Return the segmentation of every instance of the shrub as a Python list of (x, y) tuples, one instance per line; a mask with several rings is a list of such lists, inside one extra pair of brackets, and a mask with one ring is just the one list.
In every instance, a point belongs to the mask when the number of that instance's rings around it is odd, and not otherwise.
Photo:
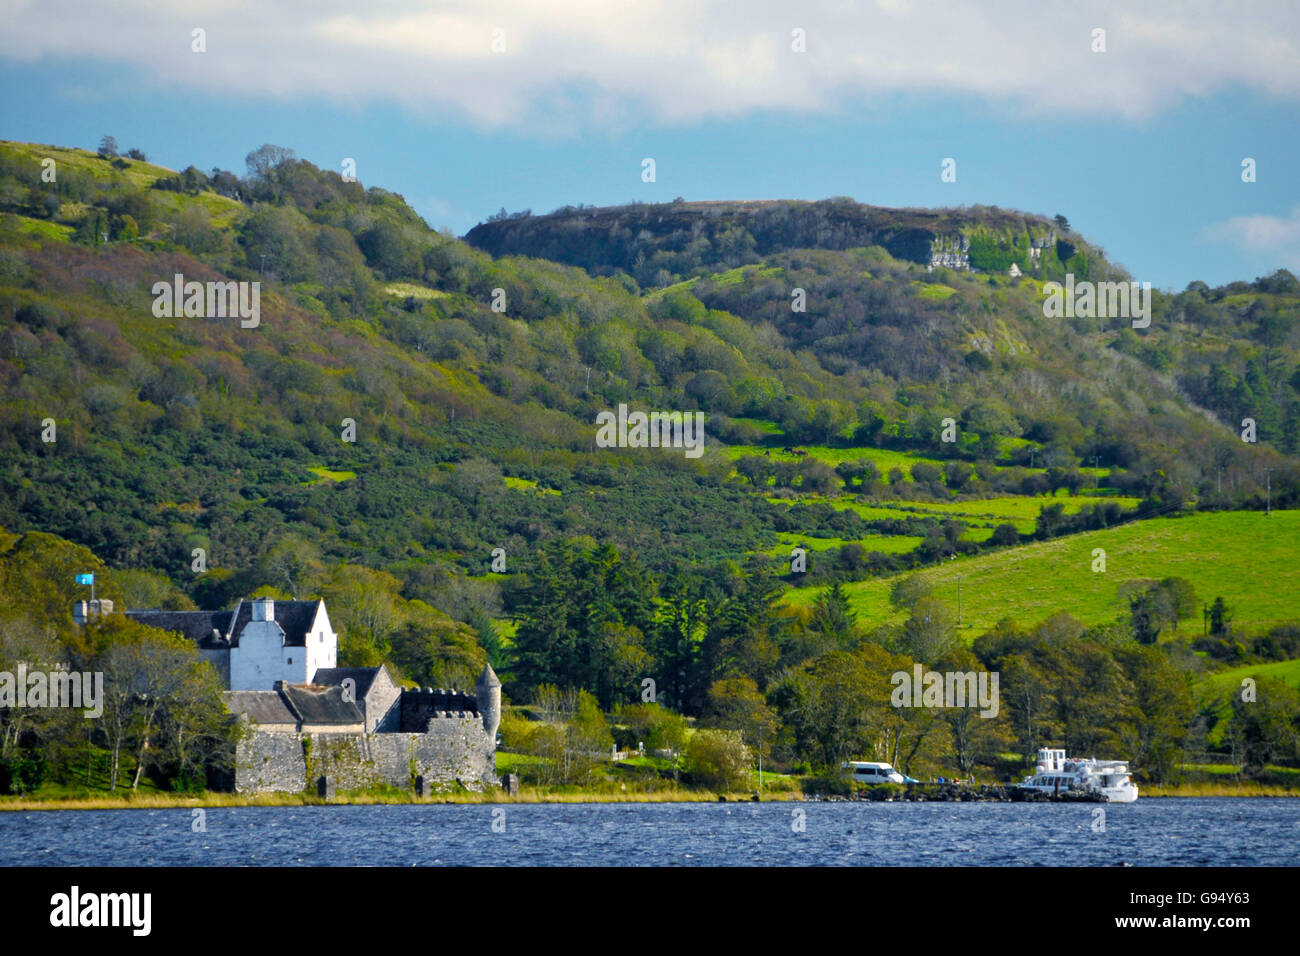
[(749, 784), (749, 773), (753, 761), (750, 749), (744, 744), (740, 734), (734, 731), (714, 730), (700, 730), (695, 733), (687, 745), (685, 755), (686, 770), (694, 782), (720, 790), (734, 790), (747, 788)]
[(687, 723), (684, 717), (658, 704), (636, 704), (623, 707), (619, 713), (620, 718), (628, 727), (633, 739), (631, 745), (633, 749), (638, 741), (644, 744), (646, 751), (651, 753), (660, 749), (680, 751), (685, 740)]
[(541, 725), (535, 721), (530, 721), (517, 711), (508, 708), (502, 715), (499, 730), (502, 741), (502, 749), (521, 752), (527, 752), (532, 748), (536, 732)]

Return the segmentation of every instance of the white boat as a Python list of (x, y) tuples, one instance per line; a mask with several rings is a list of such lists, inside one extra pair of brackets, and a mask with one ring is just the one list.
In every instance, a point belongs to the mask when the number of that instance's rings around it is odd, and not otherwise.
[(1138, 788), (1131, 778), (1127, 762), (1089, 758), (1068, 758), (1064, 750), (1045, 748), (1039, 750), (1036, 770), (1018, 786), (1023, 789), (1052, 793), (1067, 792), (1071, 790), (1102, 794), (1107, 802), (1126, 803), (1134, 802), (1138, 797)]

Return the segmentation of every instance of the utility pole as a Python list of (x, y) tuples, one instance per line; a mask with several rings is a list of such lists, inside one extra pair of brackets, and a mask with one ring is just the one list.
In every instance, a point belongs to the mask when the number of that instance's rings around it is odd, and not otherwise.
[(1094, 455), (1091, 460), (1093, 461), (1095, 473), (1095, 488), (1099, 488), (1099, 456)]
[(960, 630), (962, 626), (962, 611), (961, 588), (961, 577), (960, 574), (957, 578), (958, 604), (958, 629)]
[(1272, 468), (1265, 468), (1266, 474), (1266, 516), (1271, 516), (1271, 472)]

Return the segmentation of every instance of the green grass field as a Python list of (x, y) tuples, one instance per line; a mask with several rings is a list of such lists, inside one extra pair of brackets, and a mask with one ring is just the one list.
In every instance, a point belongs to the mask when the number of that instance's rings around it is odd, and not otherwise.
[(1240, 687), (1242, 678), (1266, 676), (1277, 679), (1294, 688), (1300, 689), (1300, 659), (1268, 663), (1244, 665), (1210, 675), (1198, 682), (1198, 688), (1210, 694), (1224, 694), (1229, 693)]
[[(1238, 625), (1268, 625), (1300, 616), (1300, 511), (1275, 511), (1270, 518), (1259, 512), (1204, 513), (1180, 518), (1160, 518), (1060, 538), (955, 561), (919, 572), (933, 583), (935, 596), (957, 607), (957, 580), (961, 578), (964, 633), (971, 639), (991, 627), (1003, 616), (1029, 626), (1063, 610), (1088, 624), (1106, 622), (1127, 613), (1116, 594), (1121, 583), (1131, 579), (1177, 576), (1189, 579), (1203, 603), (1222, 595)], [(897, 576), (847, 584), (851, 604), (868, 627), (906, 618), (891, 606), (887, 597)], [(788, 594), (789, 603), (804, 607), (813, 601), (818, 588), (794, 588)], [(1105, 549), (1107, 566), (1104, 574), (1091, 571), (1094, 548)], [(1201, 628), (1199, 619), (1183, 626)]]
[(533, 491), (538, 493), (559, 496), (563, 493), (556, 489), (539, 487), (536, 480), (505, 476), (503, 480), (507, 487), (512, 489), (524, 491)]
[[(887, 476), (890, 469), (897, 467), (910, 475), (910, 467), (920, 461), (942, 468), (944, 461), (887, 449), (870, 447), (842, 448), (794, 443), (808, 453), (807, 457), (813, 457), (833, 467), (844, 461), (850, 461), (865, 458), (874, 462), (883, 476)], [(731, 460), (751, 455), (763, 457), (766, 453), (773, 461), (798, 462), (805, 456), (785, 452), (780, 448), (755, 445), (732, 445), (726, 449)]]
[(308, 471), (318, 476), (317, 480), (303, 482), (303, 484), (319, 484), (327, 481), (338, 482), (349, 480), (356, 477), (356, 472), (352, 471), (338, 471), (332, 470), (322, 467), (308, 467)]
[(10, 217), (17, 224), (18, 232), (45, 240), (64, 241), (70, 241), (75, 231), (73, 227), (59, 223), (30, 217), (18, 214), (6, 213), (4, 217)]
[(384, 292), (389, 295), (399, 297), (410, 297), (420, 300), (426, 300), (450, 297), (449, 293), (409, 282), (393, 282), (384, 286)]
[(913, 281), (910, 286), (916, 290), (918, 296), (930, 300), (944, 300), (957, 293), (957, 289), (941, 283), (927, 283), (919, 281)]
[[(837, 509), (852, 510), (865, 520), (896, 519), (911, 517), (952, 518), (969, 523), (993, 525), (1012, 522), (1021, 533), (1032, 533), (1035, 529), (1038, 514), (1044, 505), (1063, 504), (1065, 514), (1073, 514), (1104, 499), (1100, 496), (1059, 494), (1054, 497), (1028, 497), (1020, 496), (946, 502), (905, 502), (883, 501), (867, 504), (848, 497), (798, 496), (787, 499), (769, 495), (768, 500), (774, 503), (791, 504), (825, 503)], [(1127, 510), (1137, 505), (1141, 499), (1131, 497), (1107, 496), (1104, 500), (1113, 501)]]
[(837, 549), (850, 542), (859, 544), (869, 552), (874, 551), (890, 554), (906, 553), (915, 549), (924, 539), (916, 536), (894, 535), (869, 535), (859, 539), (848, 539), (833, 537), (810, 537), (787, 532), (778, 532), (777, 536), (782, 543), (765, 552), (775, 556), (788, 557), (792, 547), (799, 546), (814, 552)]

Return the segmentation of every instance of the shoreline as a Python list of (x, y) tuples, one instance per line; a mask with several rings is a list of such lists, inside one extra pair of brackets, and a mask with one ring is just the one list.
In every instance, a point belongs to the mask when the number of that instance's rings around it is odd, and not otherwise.
[[(104, 795), (49, 798), (0, 797), (0, 813), (25, 811), (165, 809), (375, 805), (645, 803), (748, 803), (821, 802), (826, 798), (796, 791), (776, 791), (762, 794), (756, 801), (754, 793), (726, 793), (686, 791), (667, 791), (613, 794), (599, 791), (556, 793), (522, 791), (514, 796), (495, 790), (437, 794), (421, 798), (411, 794), (362, 793), (342, 794), (328, 800), (303, 793), (232, 794), (216, 792), (199, 795), (179, 795), (152, 793), (117, 796)], [(1225, 786), (1212, 788), (1187, 784), (1168, 788), (1146, 786), (1138, 800), (1211, 798), (1226, 799), (1260, 798), (1281, 799), (1300, 797), (1300, 791), (1277, 786)], [(834, 802), (913, 802), (905, 800), (884, 801), (840, 798)], [(941, 802), (978, 802), (957, 800)]]

